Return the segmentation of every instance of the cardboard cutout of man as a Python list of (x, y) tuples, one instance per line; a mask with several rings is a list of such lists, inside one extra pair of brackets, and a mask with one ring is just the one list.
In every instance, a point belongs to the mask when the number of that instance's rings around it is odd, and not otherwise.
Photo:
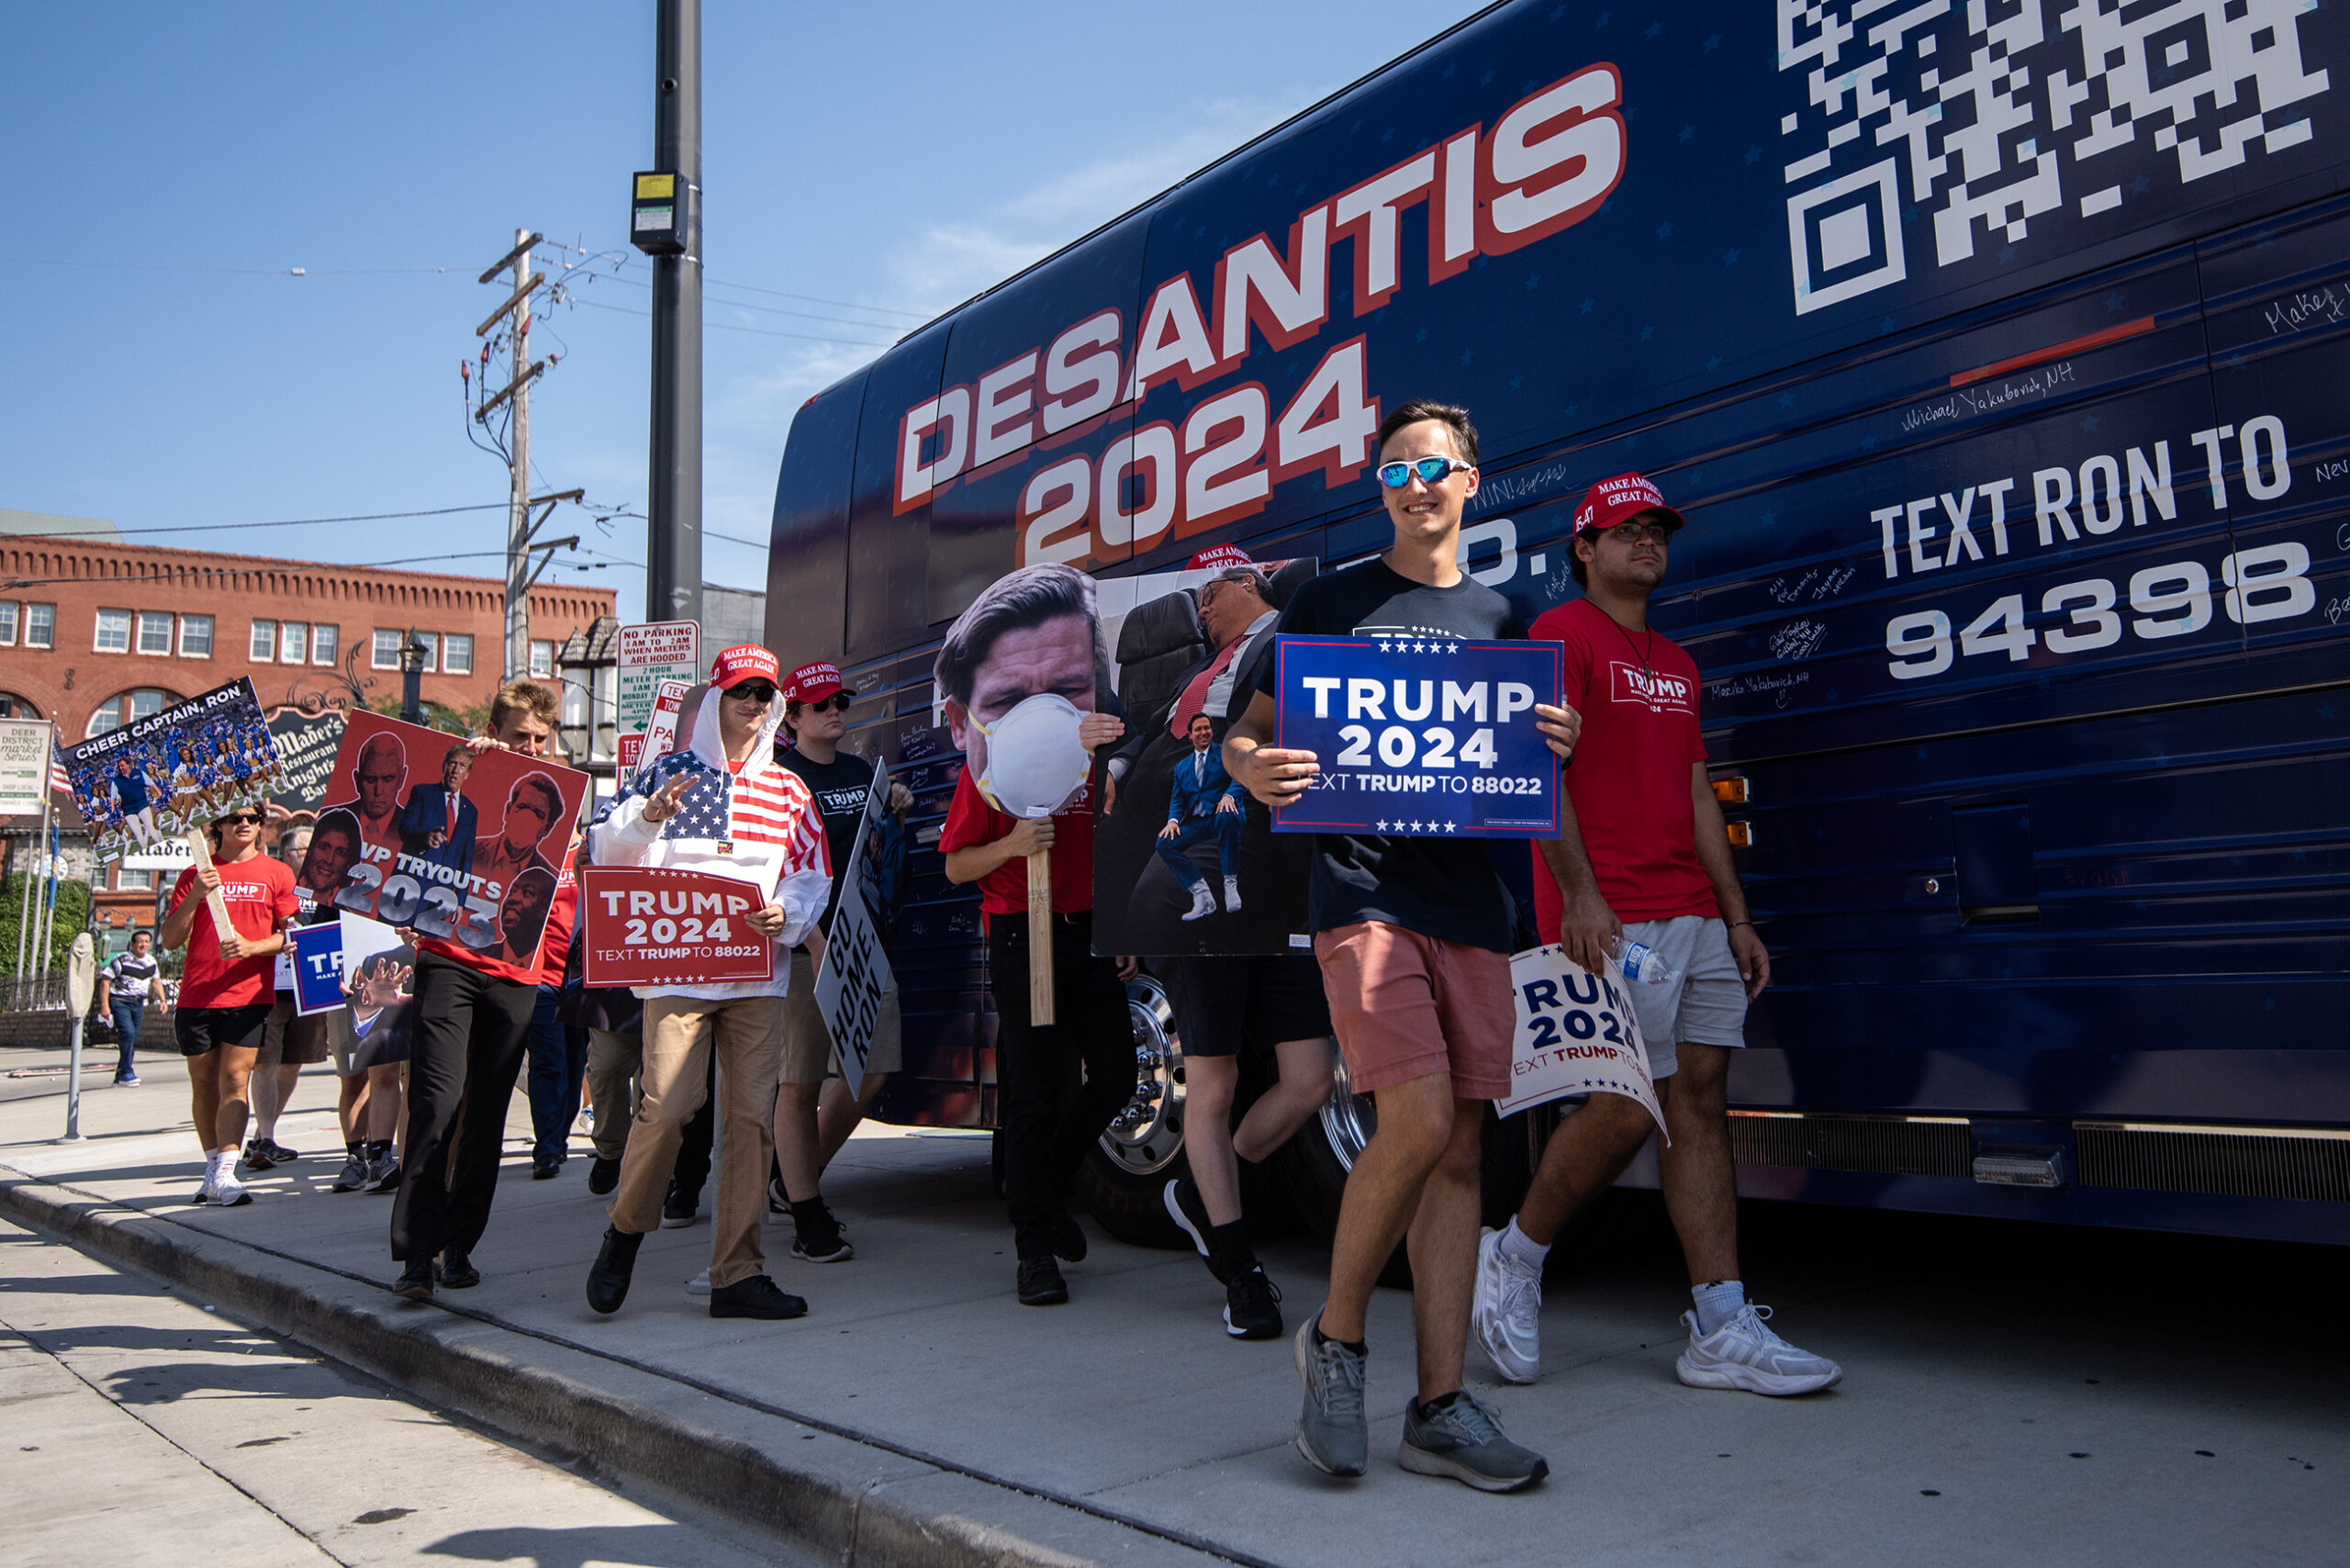
[(326, 807), (326, 811), (346, 811), (357, 823), (364, 842), (393, 854), (403, 848), (398, 797), (408, 771), (405, 749), (397, 735), (380, 734), (364, 743), (353, 768), (354, 798)]
[(525, 870), (541, 869), (552, 879), (555, 869), (541, 851), (541, 845), (563, 812), (563, 801), (552, 779), (542, 774), (530, 774), (517, 779), (510, 788), (498, 831), (487, 843), (476, 845), (471, 858), (470, 872), (501, 887), (509, 887)]
[(1192, 755), (1177, 764), (1171, 782), (1167, 823), (1158, 834), (1155, 852), (1190, 892), (1193, 906), (1181, 918), (1189, 923), (1217, 912), (1218, 906), (1206, 880), (1183, 851), (1203, 837), (1214, 834), (1224, 886), (1224, 912), (1237, 913), (1242, 907), (1237, 870), (1244, 821), (1240, 788), (1225, 772), (1214, 737), (1213, 721), (1204, 711), (1192, 715), (1189, 730)]
[(450, 747), (445, 756), (439, 785), (420, 785), (410, 791), (401, 814), (400, 830), (402, 853), (462, 875), (468, 871), (475, 847), (477, 810), (461, 792), (473, 764), (471, 749), (462, 743)]

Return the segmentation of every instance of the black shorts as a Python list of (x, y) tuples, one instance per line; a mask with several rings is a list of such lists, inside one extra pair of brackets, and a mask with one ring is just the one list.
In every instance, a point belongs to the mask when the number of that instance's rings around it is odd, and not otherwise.
[(199, 1057), (220, 1047), (259, 1049), (272, 1008), (271, 1002), (227, 1008), (177, 1008), (174, 1013), (175, 1044), (184, 1057)]
[(1160, 957), (1148, 961), (1167, 990), (1182, 1049), (1186, 1057), (1230, 1057), (1243, 1048), (1266, 1051), (1282, 1041), (1328, 1037), (1333, 1030), (1319, 967), (1310, 953), (1245, 958)]

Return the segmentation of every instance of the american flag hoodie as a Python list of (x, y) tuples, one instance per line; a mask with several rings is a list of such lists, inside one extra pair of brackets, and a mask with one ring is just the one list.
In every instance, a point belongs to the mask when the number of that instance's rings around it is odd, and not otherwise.
[[(688, 869), (748, 882), (786, 911), (786, 927), (775, 943), (769, 980), (634, 988), (637, 997), (680, 996), (709, 1001), (788, 993), (790, 951), (813, 926), (827, 903), (832, 875), (824, 829), (811, 792), (803, 780), (774, 760), (774, 737), (783, 705), (775, 701), (740, 773), (730, 772), (721, 739), (718, 690), (707, 689), (694, 718), (691, 745), (663, 755), (621, 786), (611, 806), (591, 831), (594, 863)], [(655, 824), (643, 820), (649, 800), (680, 776), (691, 780), (676, 814)]]

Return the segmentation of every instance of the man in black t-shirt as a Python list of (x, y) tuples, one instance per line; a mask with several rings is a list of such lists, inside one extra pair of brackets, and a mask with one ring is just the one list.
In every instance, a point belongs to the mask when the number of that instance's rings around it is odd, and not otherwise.
[[(1481, 1137), (1485, 1103), (1508, 1089), (1515, 1021), (1508, 965), (1514, 934), (1509, 899), (1482, 843), (1348, 833), (1315, 835), (1309, 879), (1309, 919), (1333, 1022), (1354, 1091), (1375, 1095), (1379, 1125), (1348, 1180), (1333, 1249), (1329, 1299), (1295, 1338), (1295, 1361), (1306, 1392), (1295, 1444), (1315, 1467), (1339, 1476), (1361, 1475), (1367, 1464), (1365, 1313), (1378, 1274), (1400, 1240), (1407, 1242), (1414, 1277), (1418, 1392), (1406, 1409), (1400, 1461), (1408, 1471), (1453, 1477), (1483, 1491), (1520, 1491), (1548, 1474), (1546, 1461), (1502, 1435), (1493, 1410), (1463, 1388), (1462, 1374), (1478, 1238)], [(1302, 585), (1282, 615), (1281, 633), (1353, 636), (1388, 633), (1481, 640), (1522, 638), (1525, 630), (1507, 600), (1466, 575), (1458, 562), (1462, 507), (1478, 487), (1476, 434), (1463, 409), (1415, 400), (1391, 413), (1379, 430), (1379, 479), (1394, 535), (1385, 554)], [(1224, 742), (1229, 773), (1275, 811), (1298, 799), (1319, 771), (1314, 753), (1277, 747), (1276, 672), (1270, 660), (1249, 708)], [(1580, 720), (1568, 710), (1538, 705), (1533, 717), (1558, 756), (1570, 756)]]
[[(789, 750), (778, 745), (778, 760), (809, 785), (823, 823), (833, 876), (832, 892), (813, 936), (792, 956), (793, 981), (784, 1002), (784, 1058), (775, 1114), (777, 1168), (767, 1197), (770, 1215), (790, 1214), (795, 1225), (794, 1254), (814, 1261), (844, 1261), (854, 1254), (819, 1192), (821, 1174), (901, 1064), (901, 1012), (895, 985), (883, 994), (858, 1092), (852, 1095), (844, 1079), (827, 1077), (836, 1059), (835, 1047), (814, 999), (814, 971), (845, 888), (856, 829), (865, 813), (875, 770), (870, 762), (840, 749), (852, 699), (834, 664), (817, 661), (793, 671), (785, 687), (785, 727), (794, 740)], [(912, 799), (902, 785), (892, 784), (889, 807), (892, 812), (904, 811)]]

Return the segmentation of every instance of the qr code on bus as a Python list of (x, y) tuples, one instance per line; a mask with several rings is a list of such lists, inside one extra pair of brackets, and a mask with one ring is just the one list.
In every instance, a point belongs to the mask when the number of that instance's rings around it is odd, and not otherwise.
[[(2026, 242), (2036, 218), (2095, 219), (2164, 179), (2185, 185), (2313, 140), (2311, 103), (2331, 87), (2325, 70), (2305, 71), (2298, 23), (2318, 0), (1775, 0), (1781, 79), (1805, 85), (1800, 106), (1781, 119), (1795, 302), (1800, 315), (1903, 281), (1930, 238), (1933, 264), (1943, 266)], [(1902, 218), (1913, 210), (1931, 230), (1904, 238)]]

